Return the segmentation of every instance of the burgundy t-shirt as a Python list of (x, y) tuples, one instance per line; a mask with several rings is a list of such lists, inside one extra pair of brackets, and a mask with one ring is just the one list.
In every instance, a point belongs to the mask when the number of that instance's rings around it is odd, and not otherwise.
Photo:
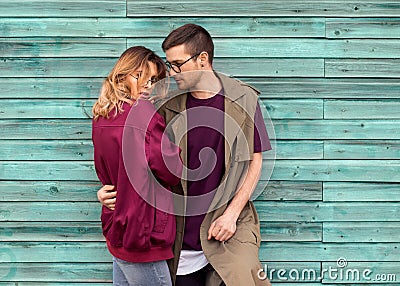
[[(188, 196), (197, 196), (206, 194), (216, 189), (220, 183), (225, 171), (225, 140), (223, 135), (224, 125), (224, 98), (222, 89), (217, 95), (207, 99), (198, 99), (189, 94), (186, 105), (188, 122), (187, 146), (188, 150), (187, 166), (189, 170), (188, 181)], [(200, 226), (211, 203), (213, 196), (208, 196), (200, 200), (188, 201), (187, 209), (193, 213), (202, 213), (198, 215), (186, 216), (183, 243), (183, 249), (188, 250), (202, 250), (200, 240)], [(262, 152), (271, 149), (269, 140), (260, 108), (257, 102), (256, 114), (255, 112), (254, 153)]]

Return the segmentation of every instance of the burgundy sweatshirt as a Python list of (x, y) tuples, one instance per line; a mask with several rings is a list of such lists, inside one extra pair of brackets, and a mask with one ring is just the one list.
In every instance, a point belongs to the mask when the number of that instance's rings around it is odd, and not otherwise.
[(94, 146), (94, 161), (97, 174), (102, 184), (114, 185), (117, 192), (116, 206), (114, 212), (103, 206), (101, 217), (103, 233), (106, 238), (109, 250), (113, 256), (131, 262), (149, 262), (173, 258), (172, 247), (175, 237), (176, 227), (173, 212), (172, 194), (169, 187), (179, 183), (182, 170), (182, 164), (179, 154), (181, 149), (169, 141), (165, 133), (165, 121), (156, 111), (151, 102), (144, 100), (139, 100), (131, 106), (125, 102), (122, 109), (125, 111), (114, 116), (114, 110), (110, 114), (110, 119), (101, 117), (94, 121), (92, 127), (92, 138)]

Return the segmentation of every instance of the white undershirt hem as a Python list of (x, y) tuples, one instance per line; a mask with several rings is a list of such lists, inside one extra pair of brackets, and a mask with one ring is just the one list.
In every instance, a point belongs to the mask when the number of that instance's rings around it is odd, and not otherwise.
[(177, 275), (186, 275), (197, 271), (201, 269), (207, 265), (209, 263), (203, 252), (204, 251), (186, 250), (181, 250), (181, 254), (180, 254), (178, 267), (177, 271)]

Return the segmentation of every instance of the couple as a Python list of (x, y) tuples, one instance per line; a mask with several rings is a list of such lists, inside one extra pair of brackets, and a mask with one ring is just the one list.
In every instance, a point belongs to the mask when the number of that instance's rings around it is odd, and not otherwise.
[[(262, 165), (262, 152), (271, 148), (258, 101), (258, 92), (248, 85), (213, 71), (214, 44), (210, 35), (202, 26), (187, 24), (172, 31), (161, 45), (166, 55), (166, 64), (151, 51), (143, 47), (132, 47), (124, 52), (103, 84), (100, 96), (93, 108), (93, 132), (94, 156), (97, 175), (104, 186), (98, 192), (98, 197), (102, 205), (102, 225), (108, 248), (113, 257), (113, 285), (238, 286), (259, 286), (270, 285), (268, 279), (260, 279), (261, 264), (258, 258), (261, 237), (258, 215), (250, 199), (260, 176)], [(166, 77), (167, 70), (182, 92), (156, 102), (158, 109), (147, 99), (157, 81)], [(168, 128), (169, 137), (165, 135)]]

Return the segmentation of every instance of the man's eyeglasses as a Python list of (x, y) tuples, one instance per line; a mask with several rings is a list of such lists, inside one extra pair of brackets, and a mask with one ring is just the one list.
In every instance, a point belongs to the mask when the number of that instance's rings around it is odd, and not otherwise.
[[(159, 80), (155, 77), (153, 77), (147, 81), (143, 84), (143, 86), (150, 85), (148, 84), (152, 85), (154, 84)], [(138, 81), (140, 77), (141, 76), (135, 76), (131, 74), (128, 74), (131, 76), (137, 80)]]
[(197, 53), (182, 63), (178, 64), (174, 64), (167, 61), (165, 63), (169, 72), (172, 68), (172, 70), (177, 73), (181, 73), (181, 66), (182, 66), (186, 63), (194, 58), (199, 56), (202, 53)]

